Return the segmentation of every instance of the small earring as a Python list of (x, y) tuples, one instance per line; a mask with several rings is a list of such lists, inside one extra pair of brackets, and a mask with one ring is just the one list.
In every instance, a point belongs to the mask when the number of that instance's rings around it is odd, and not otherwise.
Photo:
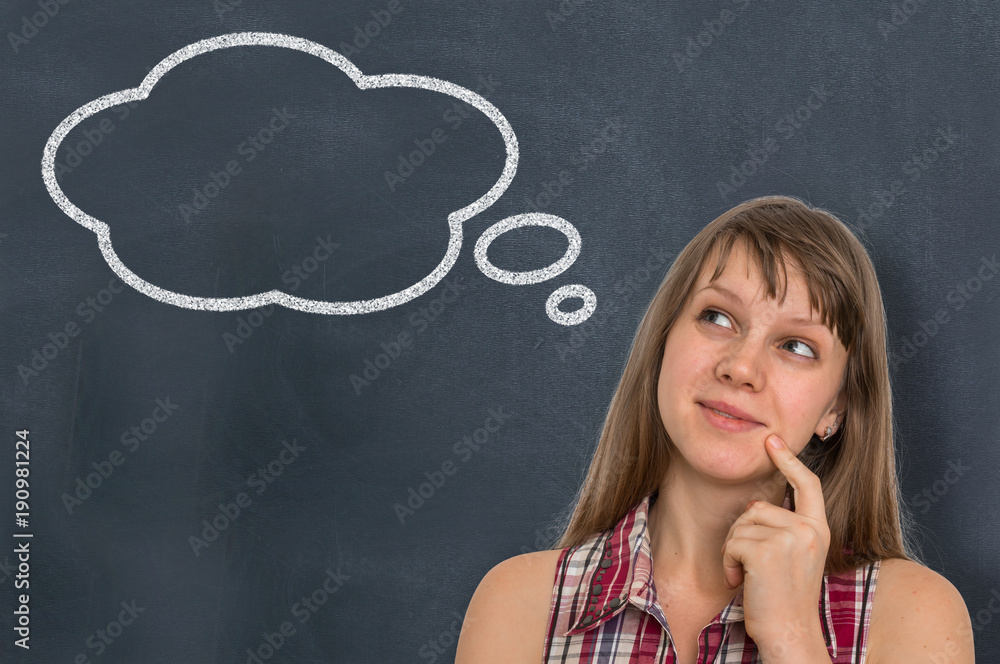
[(825, 431), (825, 436), (821, 439), (824, 441), (831, 437), (832, 433), (837, 427), (837, 423), (835, 422), (832, 427), (827, 427)]

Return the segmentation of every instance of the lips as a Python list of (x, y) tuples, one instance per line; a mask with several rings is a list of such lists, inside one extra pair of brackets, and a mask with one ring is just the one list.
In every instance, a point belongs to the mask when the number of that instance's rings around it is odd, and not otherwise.
[(719, 401), (702, 401), (701, 404), (705, 406), (719, 411), (740, 419), (760, 424), (752, 415), (728, 403)]

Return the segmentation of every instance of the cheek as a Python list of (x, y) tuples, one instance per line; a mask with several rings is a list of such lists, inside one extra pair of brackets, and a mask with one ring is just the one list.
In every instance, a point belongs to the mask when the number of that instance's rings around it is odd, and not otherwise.
[(794, 381), (780, 387), (777, 393), (778, 397), (775, 401), (778, 412), (781, 428), (787, 436), (793, 436), (803, 444), (808, 441), (812, 434), (815, 423), (819, 418), (819, 411), (823, 396), (815, 385)]
[(692, 365), (692, 357), (697, 357), (702, 355), (698, 350), (698, 340), (691, 332), (678, 325), (670, 333), (664, 346), (663, 363), (661, 371), (668, 370), (673, 374), (685, 373), (685, 367)]
[(672, 353), (667, 349), (660, 370), (657, 386), (657, 395), (660, 413), (672, 413), (689, 401), (704, 387), (705, 376), (709, 375), (708, 369), (698, 354), (689, 352), (677, 353)]
[(706, 352), (698, 350), (696, 346), (690, 344), (684, 345), (678, 344), (672, 348), (667, 348), (660, 371), (660, 385), (682, 392), (689, 391), (699, 382), (703, 382), (712, 376), (714, 372), (711, 365), (710, 355)]

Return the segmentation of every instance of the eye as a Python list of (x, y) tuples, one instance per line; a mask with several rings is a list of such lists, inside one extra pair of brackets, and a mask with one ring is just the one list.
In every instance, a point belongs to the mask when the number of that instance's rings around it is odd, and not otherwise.
[(798, 340), (793, 339), (786, 342), (786, 346), (790, 344), (797, 344), (808, 351), (809, 351), (810, 355), (806, 357), (816, 358), (815, 351), (807, 344), (803, 342)]
[[(728, 316), (714, 309), (705, 309), (697, 316), (697, 320), (702, 321), (713, 326), (718, 323), (713, 322), (717, 315), (723, 320), (729, 321)], [(815, 360), (817, 357), (816, 351), (809, 345), (797, 339), (791, 339), (784, 344), (785, 347), (794, 344), (801, 346), (809, 354), (803, 354), (799, 352), (794, 353)], [(732, 325), (721, 325), (728, 329), (732, 329)]]
[[(714, 316), (718, 316), (724, 318), (722, 319), (728, 320), (725, 314), (722, 314), (721, 312), (711, 309), (706, 309), (697, 316), (697, 320), (709, 322), (707, 323), (711, 324), (715, 324), (711, 320)], [(730, 325), (729, 329), (732, 329)]]

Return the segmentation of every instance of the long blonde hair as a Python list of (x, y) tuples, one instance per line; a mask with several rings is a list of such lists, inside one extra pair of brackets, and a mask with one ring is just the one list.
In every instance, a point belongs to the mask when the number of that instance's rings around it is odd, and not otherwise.
[(656, 490), (666, 475), (674, 447), (659, 417), (657, 386), (666, 337), (688, 297), (706, 260), (717, 247), (721, 251), (710, 283), (721, 274), (734, 243), (742, 241), (757, 264), (772, 299), (777, 293), (779, 266), (784, 273), (786, 257), (793, 260), (803, 269), (812, 309), (820, 311), (825, 325), (836, 333), (849, 353), (843, 385), (848, 399), (842, 426), (823, 443), (815, 435), (800, 457), (821, 480), (831, 538), (826, 567), (828, 573), (840, 573), (885, 557), (921, 561), (911, 540), (912, 518), (899, 510), (902, 503), (895, 468), (891, 395), (887, 355), (885, 311), (874, 268), (862, 244), (841, 220), (792, 196), (766, 196), (743, 202), (712, 221), (680, 252), (657, 290), (638, 327), (623, 374), (610, 403), (589, 471), (575, 498), (571, 516), (562, 518), (562, 536), (553, 548), (572, 547), (613, 526), (643, 498)]

